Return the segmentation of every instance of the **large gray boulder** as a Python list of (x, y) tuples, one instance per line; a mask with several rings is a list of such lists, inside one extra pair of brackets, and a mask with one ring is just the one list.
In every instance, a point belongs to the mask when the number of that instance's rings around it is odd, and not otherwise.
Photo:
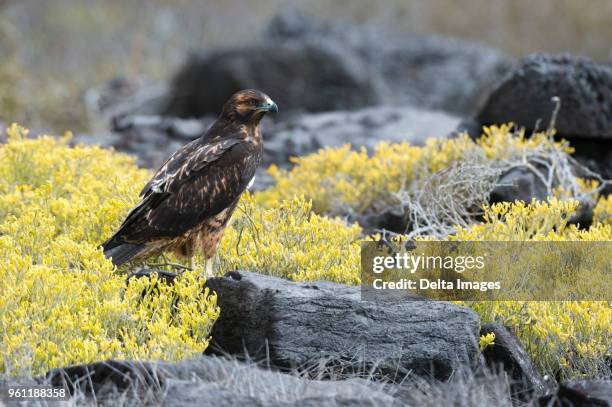
[(486, 335), (491, 333), (495, 334), (495, 339), (493, 344), (485, 347), (482, 353), (486, 363), (493, 371), (500, 368), (507, 372), (511, 380), (511, 392), (516, 398), (525, 402), (537, 396), (544, 395), (552, 384), (545, 381), (536, 368), (514, 334), (504, 326), (498, 323), (484, 323), (481, 328), (481, 335)]
[(531, 130), (540, 120), (540, 129), (545, 128), (550, 120), (554, 107), (551, 99), (558, 96), (561, 100), (561, 106), (556, 122), (556, 129), (561, 136), (575, 138), (595, 138), (612, 139), (612, 68), (597, 64), (590, 60), (565, 54), (560, 55), (534, 54), (521, 60), (519, 64), (491, 93), (476, 118), (479, 123), (484, 125), (504, 123), (512, 121)]
[(360, 287), (350, 287), (329, 282), (297, 283), (274, 277), (241, 271), (228, 273), (225, 277), (209, 279), (205, 285), (217, 293), (221, 314), (214, 326), (212, 334), (213, 342), (206, 352), (246, 356), (255, 361), (261, 360), (279, 369), (305, 369), (326, 364), (331, 371), (342, 374), (352, 374), (356, 371), (371, 372), (374, 376), (393, 381), (400, 381), (409, 374), (421, 375), (446, 380), (458, 369), (472, 368), (478, 361), (479, 317), (471, 310), (443, 302), (428, 301), (370, 302), (361, 300)]
[[(591, 170), (597, 172), (607, 179), (612, 179), (612, 70), (609, 66), (598, 64), (588, 59), (566, 55), (533, 54), (521, 60), (517, 67), (504, 78), (492, 92), (472, 122), (466, 122), (461, 125), (475, 137), (480, 135), (480, 126), (512, 122), (527, 129), (528, 133), (534, 130), (539, 122), (539, 131), (547, 127), (556, 105), (550, 100), (557, 96), (561, 102), (555, 125), (558, 135), (568, 140), (575, 149), (575, 156)], [(606, 190), (612, 193), (612, 184)]]
[(264, 39), (240, 48), (203, 51), (193, 55), (176, 74), (171, 84), (167, 107), (163, 113), (185, 117), (200, 117), (217, 111), (228, 95), (240, 89), (253, 87), (262, 89), (278, 102), (281, 111), (310, 111), (347, 110), (374, 105), (412, 105), (461, 113), (473, 113), (484, 92), (505, 74), (510, 66), (509, 60), (501, 53), (484, 45), (434, 36), (395, 32), (382, 27), (363, 27), (341, 22), (325, 23), (313, 19), (290, 7), (286, 7), (271, 21)]
[(364, 106), (383, 102), (384, 93), (382, 80), (354, 51), (338, 41), (324, 41), (307, 39), (271, 44), (267, 43), (252, 45), (241, 48), (205, 51), (192, 55), (172, 80), (171, 89), (164, 114), (182, 117), (197, 117), (217, 112), (230, 95), (239, 90), (250, 88), (262, 89), (274, 99), (283, 111), (322, 111)]

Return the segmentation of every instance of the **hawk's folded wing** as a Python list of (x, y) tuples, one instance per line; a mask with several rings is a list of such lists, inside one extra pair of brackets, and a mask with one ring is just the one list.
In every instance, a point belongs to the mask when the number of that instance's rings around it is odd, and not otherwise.
[(141, 192), (141, 201), (129, 214), (117, 233), (104, 244), (105, 249), (124, 243), (141, 243), (149, 240), (181, 236), (207, 218), (217, 214), (235, 203), (248, 184), (258, 164), (249, 150), (251, 146), (239, 137), (229, 137), (219, 141), (209, 142), (195, 141), (185, 146), (170, 157), (161, 167)]

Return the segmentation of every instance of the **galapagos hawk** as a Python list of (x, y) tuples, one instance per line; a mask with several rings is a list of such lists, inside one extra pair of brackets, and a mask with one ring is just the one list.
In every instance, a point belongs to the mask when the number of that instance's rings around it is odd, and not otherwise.
[(195, 251), (200, 249), (206, 260), (206, 273), (211, 276), (214, 255), (225, 228), (242, 194), (251, 182), (262, 159), (263, 143), (259, 122), (267, 112), (278, 112), (277, 105), (265, 94), (257, 90), (243, 90), (234, 94), (225, 104), (219, 117), (204, 135), (182, 147), (167, 159), (140, 193), (141, 200), (129, 213), (117, 232), (102, 244), (105, 256), (117, 266), (133, 260), (141, 260), (171, 251), (188, 258), (192, 269)]

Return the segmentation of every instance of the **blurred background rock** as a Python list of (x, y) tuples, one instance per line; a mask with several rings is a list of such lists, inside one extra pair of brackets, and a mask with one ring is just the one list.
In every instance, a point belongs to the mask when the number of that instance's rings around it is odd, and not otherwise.
[[(87, 0), (16, 0), (1, 1), (0, 41), (3, 60), (0, 70), (0, 118), (5, 121), (20, 121), (33, 127), (58, 131), (69, 129), (77, 131), (91, 130), (102, 125), (89, 122), (83, 100), (86, 90), (118, 76), (132, 80), (157, 81), (168, 77), (185, 59), (188, 52), (212, 47), (239, 46), (262, 40), (268, 23), (284, 2), (280, 0), (238, 1), (157, 0), (153, 1)], [(378, 25), (409, 33), (434, 33), (446, 36), (482, 42), (515, 57), (535, 51), (559, 52), (566, 51), (587, 56), (599, 61), (609, 61), (612, 57), (612, 2), (608, 0), (592, 0), (587, 3), (577, 0), (525, 0), (503, 1), (475, 0), (457, 2), (452, 0), (409, 1), (393, 0), (373, 2), (366, 0), (337, 1), (297, 0), (290, 3), (325, 22), (340, 20), (359, 25)]]

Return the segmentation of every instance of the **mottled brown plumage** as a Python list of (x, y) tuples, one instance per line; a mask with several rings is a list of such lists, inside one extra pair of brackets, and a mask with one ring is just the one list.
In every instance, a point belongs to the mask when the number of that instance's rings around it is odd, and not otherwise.
[(168, 158), (141, 192), (141, 200), (130, 212), (118, 231), (102, 245), (106, 256), (111, 258), (114, 264), (119, 265), (129, 261), (155, 256), (167, 251), (172, 251), (191, 259), (198, 249), (202, 251), (206, 260), (213, 258), (225, 228), (241, 196), (254, 176), (263, 154), (263, 143), (259, 123), (264, 114), (269, 111), (277, 112), (277, 106), (268, 96), (257, 90), (245, 90), (235, 93), (224, 106), (219, 118), (203, 136), (184, 146)]

